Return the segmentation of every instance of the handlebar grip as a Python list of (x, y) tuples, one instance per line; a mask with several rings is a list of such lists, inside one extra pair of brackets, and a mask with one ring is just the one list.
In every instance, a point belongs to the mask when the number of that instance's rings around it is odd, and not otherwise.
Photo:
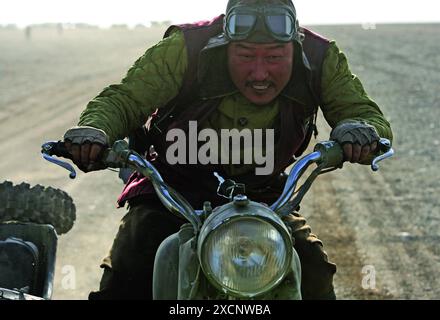
[(321, 163), (325, 163), (325, 168), (341, 167), (343, 163), (344, 159), (343, 154), (343, 150), (340, 144), (334, 141), (323, 141), (316, 145), (314, 150), (321, 152)]

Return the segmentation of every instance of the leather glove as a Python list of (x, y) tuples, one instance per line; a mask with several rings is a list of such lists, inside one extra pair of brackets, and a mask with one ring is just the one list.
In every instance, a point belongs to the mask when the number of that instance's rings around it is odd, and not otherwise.
[(377, 144), (380, 138), (376, 130), (373, 126), (361, 121), (348, 121), (343, 123), (342, 123), (332, 130), (330, 137), (330, 139), (337, 142), (342, 145), (344, 152), (345, 160), (354, 163), (364, 163), (371, 154), (374, 154), (377, 148)]
[(69, 129), (65, 134), (64, 139), (66, 148), (71, 154), (74, 162), (82, 171), (86, 172), (104, 169), (104, 168), (99, 162), (102, 153), (108, 145), (108, 136), (104, 131), (96, 128), (85, 126), (80, 126)]
[(69, 129), (64, 135), (64, 140), (69, 141), (73, 144), (77, 144), (81, 145), (87, 142), (92, 144), (94, 143), (98, 143), (102, 145), (108, 145), (108, 138), (106, 134), (103, 130), (87, 126), (79, 126)]

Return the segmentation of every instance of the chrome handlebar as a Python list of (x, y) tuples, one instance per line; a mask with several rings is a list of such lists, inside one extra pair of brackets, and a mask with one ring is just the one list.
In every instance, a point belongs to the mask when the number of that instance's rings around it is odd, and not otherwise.
[[(323, 169), (336, 168), (341, 165), (342, 167), (343, 159), (342, 149), (340, 145), (334, 142), (329, 141), (327, 142), (321, 142), (315, 146), (315, 151), (305, 156), (298, 161), (291, 170), (282, 193), (278, 200), (269, 207), (275, 212), (281, 212), (284, 206), (288, 205), (289, 202), (295, 192), (297, 183), (298, 183), (299, 179), (311, 164), (315, 163), (319, 165), (323, 165)], [(384, 138), (380, 138), (378, 147), (380, 151), (385, 153), (373, 159), (371, 166), (371, 169), (375, 172), (379, 170), (378, 163), (394, 155), (394, 151), (389, 140)]]
[(316, 163), (318, 161), (322, 158), (322, 154), (319, 150), (305, 156), (299, 160), (294, 166), (290, 172), (286, 182), (285, 186), (281, 195), (275, 203), (270, 206), (271, 210), (276, 211), (284, 206), (292, 197), (299, 179), (306, 170), (312, 163)]
[(176, 191), (166, 184), (157, 169), (148, 161), (144, 159), (138, 154), (133, 153), (128, 156), (127, 163), (135, 166), (135, 169), (139, 171), (150, 179), (159, 198), (165, 207), (171, 212), (179, 216), (181, 215), (189, 221), (193, 226), (195, 230), (199, 230), (202, 224), (200, 219), (190, 204)]
[[(166, 208), (173, 213), (187, 219), (193, 226), (196, 233), (200, 228), (202, 224), (199, 212), (193, 209), (191, 205), (180, 194), (165, 183), (156, 168), (148, 161), (144, 159), (138, 154), (128, 149), (128, 143), (122, 140), (116, 142), (112, 149), (108, 149), (103, 157), (103, 163), (108, 167), (112, 168), (131, 167), (150, 179), (159, 198)], [(315, 163), (319, 165), (324, 169), (335, 168), (342, 165), (342, 148), (336, 142), (323, 142), (316, 145), (315, 151), (301, 158), (293, 167), (287, 179), (285, 186), (281, 195), (270, 207), (274, 212), (280, 212), (282, 208), (288, 205), (290, 200), (294, 194), (298, 182), (300, 178), (311, 164)], [(75, 169), (68, 163), (52, 157), (55, 155), (70, 158), (70, 154), (64, 149), (64, 143), (60, 142), (47, 142), (42, 147), (42, 152), (44, 159), (62, 167), (70, 171), (69, 177), (73, 179), (76, 177)], [(394, 155), (394, 151), (391, 147), (390, 141), (382, 138), (379, 142), (379, 149), (385, 153), (373, 159), (371, 167), (374, 172), (379, 169), (378, 163)]]

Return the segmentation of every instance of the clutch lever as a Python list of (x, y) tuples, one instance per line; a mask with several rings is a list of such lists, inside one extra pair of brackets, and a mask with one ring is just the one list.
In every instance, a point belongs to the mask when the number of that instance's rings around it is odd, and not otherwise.
[(388, 158), (392, 157), (395, 153), (392, 147), (390, 140), (383, 138), (382, 137), (379, 141), (379, 145), (378, 147), (380, 151), (384, 152), (385, 153), (375, 158), (372, 162), (371, 167), (374, 172), (378, 171), (379, 169), (378, 163)]

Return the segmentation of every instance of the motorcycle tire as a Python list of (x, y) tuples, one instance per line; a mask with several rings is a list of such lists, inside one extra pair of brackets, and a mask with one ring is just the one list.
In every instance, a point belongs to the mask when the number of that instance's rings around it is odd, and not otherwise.
[(27, 223), (48, 224), (52, 225), (55, 229), (58, 235), (66, 233), (72, 228), (76, 217), (76, 208), (71, 197), (63, 190), (37, 185), (32, 187), (25, 182), (15, 186), (12, 182), (6, 181), (0, 184), (0, 223), (5, 222), (14, 221)]

